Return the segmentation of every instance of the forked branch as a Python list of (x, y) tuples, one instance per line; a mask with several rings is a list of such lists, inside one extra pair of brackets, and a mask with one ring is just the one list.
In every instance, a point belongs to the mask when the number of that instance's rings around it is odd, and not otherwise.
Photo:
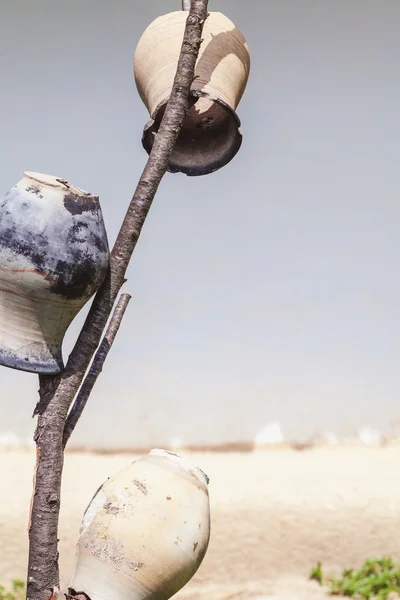
[(82, 384), (78, 394), (68, 415), (64, 429), (63, 442), (64, 449), (79, 419), (82, 414), (94, 386), (102, 370), (104, 363), (113, 344), (129, 302), (132, 297), (128, 294), (121, 294), (110, 321), (105, 334), (98, 349), (88, 372)]
[(160, 182), (167, 169), (168, 161), (188, 108), (188, 98), (200, 45), (203, 27), (207, 14), (208, 0), (192, 0), (188, 16), (174, 83), (170, 98), (150, 155), (129, 206), (111, 254), (110, 270), (92, 305), (82, 330), (61, 376), (40, 378), (40, 393), (39, 414), (35, 437), (37, 457), (29, 534), (29, 558), (27, 596), (30, 600), (49, 600), (57, 595), (59, 587), (58, 544), (58, 528), (61, 481), (63, 465), (63, 434), (68, 412), (96, 349), (120, 289), (125, 281), (125, 274), (132, 254)]

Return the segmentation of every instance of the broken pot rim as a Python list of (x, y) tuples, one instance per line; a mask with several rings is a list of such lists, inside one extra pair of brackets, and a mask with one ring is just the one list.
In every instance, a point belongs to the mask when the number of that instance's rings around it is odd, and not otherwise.
[(99, 201), (99, 196), (86, 191), (70, 183), (67, 179), (43, 173), (31, 171), (24, 171), (23, 175), (23, 179), (28, 179), (47, 187), (51, 187), (69, 193), (73, 193), (74, 195)]
[[(210, 94), (200, 90), (191, 90), (189, 93), (189, 98), (205, 98), (220, 105), (229, 113), (236, 125), (236, 131), (230, 152), (225, 154), (222, 158), (216, 160), (206, 167), (196, 167), (180, 168), (171, 164), (171, 156), (168, 164), (167, 171), (171, 173), (182, 173), (191, 176), (198, 176), (210, 174), (218, 170), (226, 165), (233, 159), (240, 149), (242, 142), (242, 136), (239, 129), (241, 125), (240, 118), (234, 109), (226, 102)], [(168, 104), (169, 96), (159, 104), (144, 127), (142, 137), (142, 146), (149, 155), (153, 146), (150, 142), (150, 138), (159, 111)]]

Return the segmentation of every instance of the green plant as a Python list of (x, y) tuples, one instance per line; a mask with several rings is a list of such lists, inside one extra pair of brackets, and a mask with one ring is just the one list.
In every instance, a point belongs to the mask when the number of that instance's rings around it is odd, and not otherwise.
[(347, 568), (343, 570), (341, 577), (335, 578), (331, 576), (324, 577), (322, 566), (320, 562), (310, 570), (310, 579), (316, 580), (321, 585), (326, 585), (331, 595), (345, 596), (354, 598), (356, 600), (391, 600), (396, 598), (400, 598), (400, 563), (396, 563), (389, 557), (385, 557), (378, 559), (369, 559), (365, 561), (361, 569), (357, 570), (351, 568)]
[(321, 562), (318, 562), (317, 565), (312, 568), (310, 574), (310, 579), (315, 580), (321, 585), (323, 585), (323, 579), (322, 566)]
[(25, 596), (25, 582), (18, 579), (12, 580), (12, 589), (8, 590), (3, 586), (0, 585), (0, 600), (24, 600)]

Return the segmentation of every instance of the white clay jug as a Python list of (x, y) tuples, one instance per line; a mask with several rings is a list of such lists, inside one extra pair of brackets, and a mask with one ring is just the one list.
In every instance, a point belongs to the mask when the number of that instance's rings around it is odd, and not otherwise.
[(84, 593), (92, 600), (166, 600), (172, 596), (190, 580), (200, 566), (208, 547), (210, 532), (210, 518), (207, 476), (187, 460), (169, 452), (157, 449), (131, 464), (105, 482), (97, 492), (85, 512), (77, 548), (76, 565), (68, 593), (74, 597)]
[(0, 365), (35, 373), (54, 374), (63, 370), (62, 343), (66, 330), (76, 315), (100, 286), (107, 272), (109, 264), (109, 251), (107, 237), (98, 197), (80, 190), (63, 179), (38, 173), (26, 172), (21, 179), (0, 201)]
[[(182, 128), (171, 156), (168, 169), (172, 172), (182, 172), (188, 175), (202, 175), (215, 171), (228, 163), (239, 150), (242, 139), (239, 129), (240, 121), (235, 111), (246, 87), (250, 69), (250, 55), (246, 41), (242, 34), (226, 16), (218, 12), (211, 12), (205, 22), (202, 35), (203, 39), (195, 69), (195, 78), (191, 87), (190, 108), (185, 118)], [(148, 26), (139, 41), (134, 56), (134, 73), (136, 85), (141, 98), (148, 110), (151, 119), (144, 129), (142, 142), (146, 152), (150, 151), (172, 89), (188, 13), (184, 11), (176, 11), (159, 17)]]

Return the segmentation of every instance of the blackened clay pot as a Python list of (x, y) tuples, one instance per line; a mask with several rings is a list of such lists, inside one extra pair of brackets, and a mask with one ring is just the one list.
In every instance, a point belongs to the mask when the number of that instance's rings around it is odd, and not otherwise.
[(107, 237), (98, 197), (80, 190), (63, 179), (38, 173), (26, 172), (23, 177), (0, 201), (0, 365), (31, 372), (46, 374), (55, 374), (63, 371), (62, 342), (68, 326), (80, 310), (101, 285), (109, 267), (109, 251)]
[[(208, 174), (226, 165), (236, 154), (241, 146), (240, 121), (235, 111), (245, 90), (250, 70), (250, 55), (246, 40), (229, 18), (218, 12), (211, 12), (205, 21), (199, 55), (195, 69), (195, 76), (191, 88), (190, 108), (187, 114), (169, 161), (168, 170), (172, 172), (181, 172), (192, 176)], [(188, 12), (177, 11), (159, 17), (148, 26), (139, 41), (134, 55), (134, 73), (137, 89), (151, 117), (144, 129), (142, 141), (145, 151), (150, 152), (171, 92), (183, 38)]]
[(75, 596), (84, 593), (92, 600), (167, 600), (182, 588), (196, 573), (206, 553), (210, 535), (210, 513), (207, 476), (188, 460), (164, 450), (155, 449), (110, 478), (99, 488), (84, 514), (77, 546), (75, 570), (69, 588), (70, 595)]

